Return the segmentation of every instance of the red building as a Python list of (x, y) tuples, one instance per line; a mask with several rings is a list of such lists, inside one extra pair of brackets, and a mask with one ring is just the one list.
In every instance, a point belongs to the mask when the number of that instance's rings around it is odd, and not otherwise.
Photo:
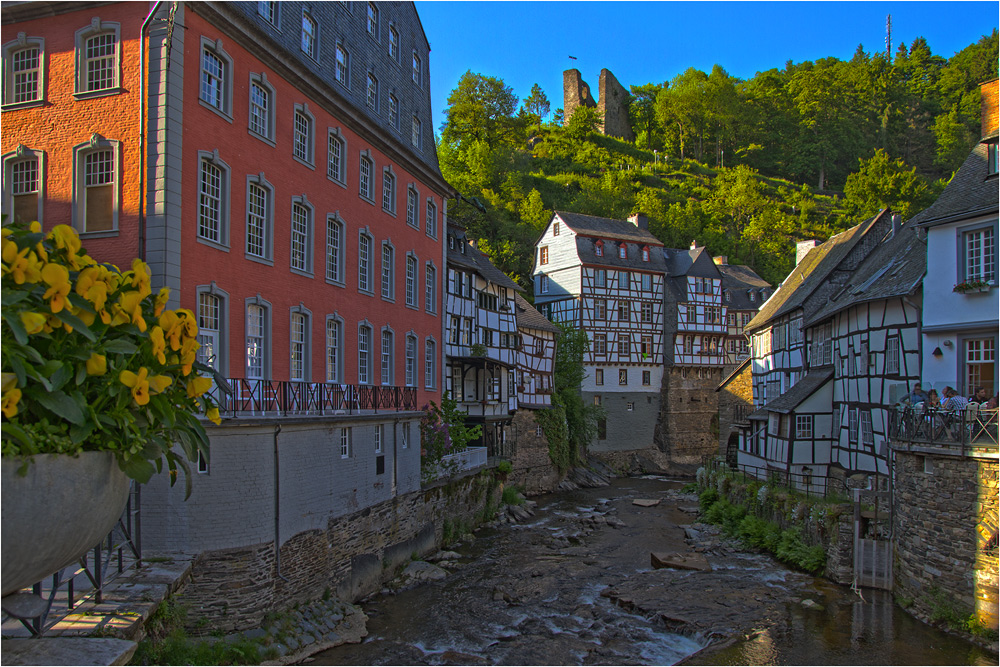
[[(439, 172), (431, 131), (427, 41), (412, 3), (28, 3), (6, 3), (3, 9), (3, 211), (12, 217), (41, 220), (45, 229), (63, 223), (74, 225), (92, 255), (125, 267), (138, 255), (150, 265), (155, 284), (171, 286), (174, 303), (198, 313), (203, 358), (235, 382), (240, 403), (229, 406), (232, 414), (269, 408), (363, 407), (377, 402), (416, 408), (441, 395), (445, 201), (452, 191)], [(281, 407), (275, 382), (300, 381), (283, 387), (299, 397)], [(345, 403), (343, 384), (363, 388)], [(395, 394), (369, 387), (413, 388)]]

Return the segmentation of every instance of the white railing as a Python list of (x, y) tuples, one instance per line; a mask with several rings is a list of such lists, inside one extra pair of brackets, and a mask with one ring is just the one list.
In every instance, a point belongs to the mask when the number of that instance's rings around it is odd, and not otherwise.
[(447, 470), (455, 472), (460, 472), (477, 468), (486, 465), (487, 461), (487, 448), (483, 447), (469, 447), (462, 451), (442, 457), (439, 465), (441, 470)]

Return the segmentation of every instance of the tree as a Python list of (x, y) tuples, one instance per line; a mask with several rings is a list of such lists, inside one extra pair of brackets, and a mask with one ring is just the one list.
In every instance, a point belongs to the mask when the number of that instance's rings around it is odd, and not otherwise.
[(601, 122), (601, 118), (597, 109), (593, 107), (579, 106), (574, 110), (566, 128), (568, 136), (575, 141), (585, 141), (592, 133), (596, 132)]
[(845, 197), (844, 201), (845, 207), (849, 213), (860, 219), (868, 218), (884, 208), (889, 208), (900, 213), (904, 219), (908, 219), (931, 204), (927, 183), (917, 174), (915, 168), (908, 168), (901, 159), (892, 160), (882, 149), (878, 149), (869, 160), (859, 160), (860, 166), (859, 171), (848, 176), (844, 190)]
[(660, 91), (665, 88), (667, 84), (650, 84), (638, 86), (634, 85), (630, 86), (631, 95), (630, 99), (629, 112), (630, 121), (634, 132), (637, 138), (637, 145), (642, 142), (647, 149), (662, 146), (659, 136), (658, 126), (655, 111), (655, 102)]
[(723, 169), (715, 180), (714, 187), (706, 206), (707, 211), (723, 218), (729, 237), (737, 254), (744, 236), (744, 230), (768, 203), (755, 170), (745, 165), (740, 165), (736, 167)]
[(581, 384), (585, 376), (583, 359), (590, 342), (586, 332), (569, 324), (558, 324), (561, 332), (558, 338), (556, 356), (554, 361), (553, 402), (565, 409), (571, 458), (571, 462), (579, 459), (595, 436), (597, 420), (603, 413), (599, 406), (584, 404), (580, 391)]
[(471, 141), (481, 141), (491, 150), (504, 143), (519, 145), (523, 139), (521, 121), (514, 115), (519, 100), (511, 88), (501, 79), (467, 71), (460, 79), (458, 85), (448, 97), (448, 106), (445, 112), (446, 120), (441, 129), (442, 142), (460, 144)]
[(535, 119), (533, 124), (540, 124), (550, 112), (550, 101), (537, 83), (531, 87), (531, 95), (523, 101), (522, 108)]

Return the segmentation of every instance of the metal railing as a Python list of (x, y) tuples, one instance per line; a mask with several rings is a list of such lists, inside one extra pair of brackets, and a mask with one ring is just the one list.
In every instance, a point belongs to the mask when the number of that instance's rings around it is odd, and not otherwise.
[(425, 482), (447, 477), (486, 466), (488, 462), (487, 447), (469, 447), (459, 452), (443, 456), (429, 472)]
[(889, 436), (894, 446), (902, 446), (907, 443), (927, 445), (963, 456), (970, 453), (998, 449), (998, 409), (982, 409), (974, 403), (960, 411), (949, 411), (938, 408), (924, 408), (908, 406), (896, 406), (890, 413)]
[(353, 414), (367, 412), (417, 410), (417, 389), (413, 387), (357, 385), (235, 378), (230, 378), (226, 380), (233, 392), (227, 394), (215, 386), (212, 391), (213, 398), (218, 402), (221, 415), (229, 417), (252, 416), (299, 416)]
[(35, 617), (18, 619), (32, 636), (41, 636), (85, 599), (93, 597), (94, 603), (101, 604), (105, 585), (130, 568), (142, 565), (142, 556), (140, 534), (140, 485), (132, 480), (128, 501), (116, 525), (108, 535), (81, 557), (77, 563), (67, 566), (32, 586), (32, 593), (44, 602), (43, 612)]
[(784, 487), (806, 495), (825, 498), (833, 496), (842, 496), (846, 498), (849, 490), (843, 480), (816, 474), (794, 473), (787, 470), (780, 470), (758, 466), (739, 464), (735, 466), (727, 465), (725, 461), (714, 458), (708, 463), (712, 470), (724, 469), (744, 482), (749, 481), (763, 482), (775, 486)]

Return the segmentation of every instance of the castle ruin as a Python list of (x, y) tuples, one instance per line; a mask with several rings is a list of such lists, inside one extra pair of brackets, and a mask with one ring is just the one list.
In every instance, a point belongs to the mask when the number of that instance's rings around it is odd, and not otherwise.
[(601, 119), (599, 129), (603, 135), (616, 137), (629, 141), (635, 141), (635, 136), (629, 123), (628, 108), (629, 93), (608, 69), (602, 69), (600, 75), (597, 101), (592, 97), (588, 83), (583, 81), (581, 73), (576, 69), (564, 70), (563, 94), (564, 98), (564, 126), (568, 123), (575, 109), (580, 106), (596, 108)]

